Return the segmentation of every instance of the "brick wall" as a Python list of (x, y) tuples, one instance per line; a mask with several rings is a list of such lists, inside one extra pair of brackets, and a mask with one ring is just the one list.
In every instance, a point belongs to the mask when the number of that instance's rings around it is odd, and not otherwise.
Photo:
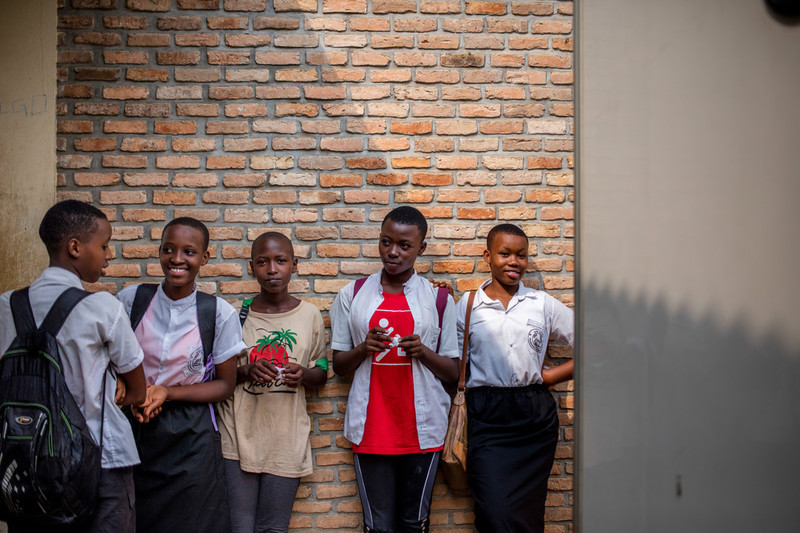
[[(60, 0), (58, 34), (58, 197), (86, 200), (104, 209), (114, 225), (114, 258), (105, 278), (92, 288), (114, 292), (127, 283), (161, 276), (156, 249), (162, 225), (175, 216), (190, 215), (205, 221), (211, 230), (211, 262), (201, 271), (200, 288), (234, 300), (258, 291), (246, 268), (250, 242), (263, 230), (280, 230), (292, 238), (301, 261), (290, 291), (327, 312), (337, 291), (350, 280), (376, 271), (380, 265), (376, 244), (380, 220), (395, 205), (412, 204), (430, 219), (429, 246), (416, 268), (425, 277), (452, 282), (458, 296), (488, 276), (481, 256), (486, 230), (502, 221), (519, 223), (531, 237), (532, 272), (526, 281), (573, 305), (573, 2), (511, 2), (426, 0)], [(361, 528), (361, 518), (349, 446), (341, 434), (349, 382), (334, 377), (308, 400), (312, 417), (315, 472), (301, 483), (291, 527), (312, 530)], [(548, 532), (571, 531), (573, 482), (571, 383), (557, 390), (562, 431), (548, 497)], [(470, 497), (451, 493), (441, 478), (436, 486), (432, 517), (435, 531), (470, 531), (472, 518)], [(556, 349), (551, 355), (562, 359), (571, 355)]]

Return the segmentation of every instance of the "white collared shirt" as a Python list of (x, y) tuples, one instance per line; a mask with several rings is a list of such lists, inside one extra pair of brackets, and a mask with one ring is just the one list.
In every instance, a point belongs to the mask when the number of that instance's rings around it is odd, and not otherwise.
[[(81, 411), (96, 442), (100, 441), (102, 398), (105, 405), (103, 432), (102, 468), (107, 469), (136, 465), (140, 462), (130, 425), (122, 412), (114, 403), (116, 380), (113, 374), (109, 373), (106, 382), (105, 394), (102, 390), (103, 377), (109, 364), (116, 373), (126, 373), (135, 369), (143, 360), (142, 351), (131, 329), (128, 317), (119, 301), (111, 293), (99, 292), (88, 296), (78, 303), (69, 315), (56, 337), (66, 383)], [(78, 276), (63, 268), (49, 267), (30, 285), (29, 296), (35, 321), (38, 327), (59, 295), (69, 287), (83, 288)], [(4, 353), (17, 335), (9, 304), (10, 291), (0, 296), (0, 353)]]
[[(330, 311), (331, 325), (331, 348), (340, 351), (348, 351), (364, 341), (369, 330), (369, 320), (383, 301), (383, 289), (380, 281), (382, 270), (367, 278), (353, 301), (354, 282), (349, 284), (339, 291)], [(453, 299), (449, 295), (443, 315), (441, 330), (438, 326), (438, 315), (436, 307), (437, 287), (414, 273), (404, 285), (404, 293), (414, 320), (414, 332), (425, 346), (435, 351), (440, 337), (438, 355), (453, 358), (459, 357), (455, 328), (455, 307)], [(412, 358), (412, 372), (414, 387), (414, 404), (420, 449), (435, 448), (443, 444), (447, 428), (447, 420), (450, 398), (441, 383), (427, 367), (416, 358)], [(372, 357), (367, 357), (356, 369), (349, 394), (344, 426), (344, 436), (354, 444), (359, 444), (363, 436), (369, 393)]]
[[(204, 376), (203, 351), (198, 322), (196, 300), (196, 289), (188, 296), (179, 300), (170, 300), (159, 283), (157, 291), (136, 330), (136, 335), (145, 354), (144, 369), (147, 383), (166, 386), (187, 385), (201, 382)], [(217, 296), (215, 337), (211, 359), (214, 364), (220, 364), (248, 347), (242, 340), (242, 331), (237, 313), (229, 303)], [(118, 297), (129, 314), (135, 296), (137, 284), (120, 290)]]
[[(541, 370), (549, 339), (574, 346), (574, 312), (558, 300), (546, 293), (525, 287), (521, 284), (505, 309), (499, 301), (490, 299), (483, 290), (492, 280), (486, 280), (477, 291), (471, 313), (469, 329), (469, 350), (470, 376), (466, 386), (516, 387), (542, 383)], [(457, 329), (459, 346), (463, 346), (464, 322), (468, 297), (464, 295), (457, 305)]]

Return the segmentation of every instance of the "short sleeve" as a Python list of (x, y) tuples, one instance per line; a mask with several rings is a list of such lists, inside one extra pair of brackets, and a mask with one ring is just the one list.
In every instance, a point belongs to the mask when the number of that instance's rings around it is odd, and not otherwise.
[(144, 358), (143, 352), (133, 331), (124, 304), (109, 293), (99, 292), (88, 297), (82, 304), (89, 305), (96, 309), (104, 309), (108, 314), (108, 320), (99, 321), (100, 335), (108, 349), (110, 360), (116, 371), (123, 374), (131, 371), (141, 364)]
[(212, 357), (214, 364), (221, 364), (247, 348), (246, 344), (242, 341), (242, 329), (237, 313), (231, 304), (221, 298), (217, 297), (216, 326), (214, 345)]
[(330, 310), (329, 314), (331, 321), (331, 348), (338, 351), (346, 351), (351, 350), (354, 346), (349, 326), (350, 314), (350, 308), (353, 298), (354, 283), (350, 283), (339, 291)]
[(458, 335), (457, 337), (457, 319), (456, 306), (453, 297), (448, 294), (447, 301), (442, 319), (438, 354), (450, 358), (460, 358)]
[(549, 296), (550, 332), (550, 340), (566, 343), (571, 347), (574, 347), (574, 311), (555, 298)]

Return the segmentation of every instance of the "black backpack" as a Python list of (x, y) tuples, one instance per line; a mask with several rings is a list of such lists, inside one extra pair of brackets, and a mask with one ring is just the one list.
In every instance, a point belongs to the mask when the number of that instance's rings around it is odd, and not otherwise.
[[(84, 417), (65, 382), (56, 336), (67, 317), (76, 304), (91, 293), (75, 288), (69, 288), (56, 300), (40, 327), (36, 328), (26, 288), (11, 293), (10, 304), (17, 335), (0, 360), (0, 519), (27, 525), (48, 525), (73, 523), (89, 517), (95, 509), (101, 468), (102, 431), (99, 445), (94, 441)], [(103, 396), (105, 392), (106, 372), (103, 379)], [(103, 397), (101, 418), (104, 414), (105, 401)]]

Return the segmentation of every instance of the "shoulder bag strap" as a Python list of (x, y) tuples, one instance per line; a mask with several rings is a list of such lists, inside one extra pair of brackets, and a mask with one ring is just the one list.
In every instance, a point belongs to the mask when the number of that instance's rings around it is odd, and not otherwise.
[(476, 292), (472, 290), (469, 294), (465, 317), (462, 352), (462, 356), (460, 361), (459, 370), (458, 392), (462, 393), (465, 391), (466, 375), (466, 366), (468, 358), (469, 338), (469, 328), (470, 318)]

